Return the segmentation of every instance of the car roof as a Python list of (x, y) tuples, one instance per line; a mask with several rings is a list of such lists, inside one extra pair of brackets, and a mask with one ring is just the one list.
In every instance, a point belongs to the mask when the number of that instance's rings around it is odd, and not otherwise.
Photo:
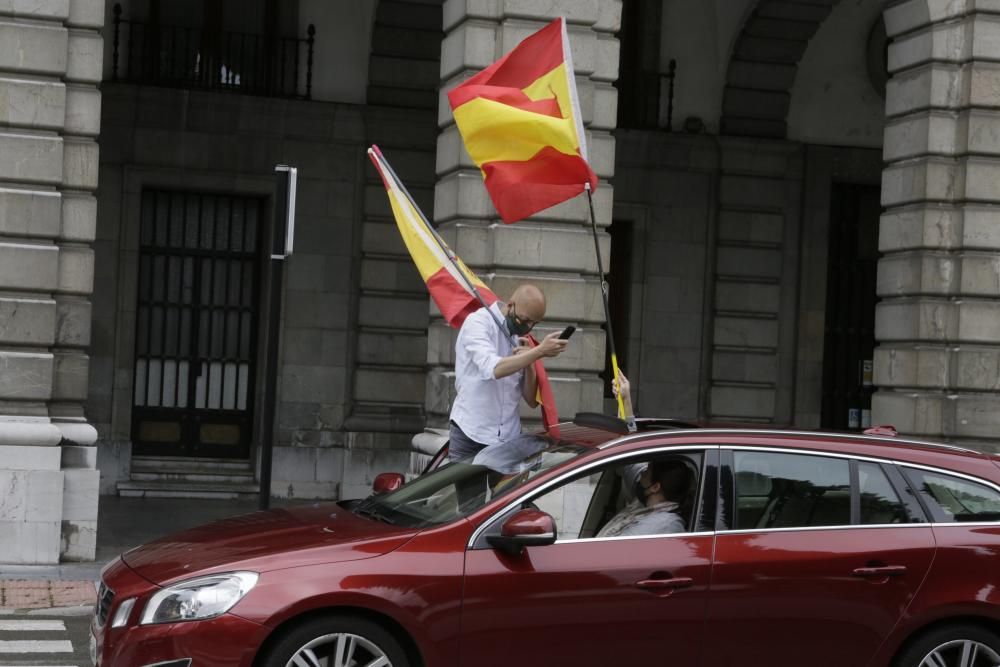
[(628, 434), (623, 421), (611, 416), (589, 414), (583, 418), (560, 425), (560, 439), (600, 451), (633, 446), (637, 449), (654, 444), (668, 444), (669, 440), (680, 438), (689, 443), (706, 443), (815, 450), (856, 456), (903, 460), (914, 464), (941, 465), (958, 470), (982, 472), (982, 462), (993, 460), (985, 453), (957, 445), (907, 437), (833, 431), (780, 428), (765, 424), (723, 426), (703, 425), (678, 420), (655, 418), (637, 419), (638, 431)]

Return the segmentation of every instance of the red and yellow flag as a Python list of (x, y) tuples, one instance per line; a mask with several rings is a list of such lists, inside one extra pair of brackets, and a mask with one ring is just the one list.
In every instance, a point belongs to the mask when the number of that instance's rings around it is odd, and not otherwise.
[[(491, 305), (499, 299), (450, 249), (428, 222), (377, 147), (373, 146), (367, 151), (384, 183), (396, 223), (405, 244), (432, 298), (451, 327), (459, 328), (468, 315), (482, 307)], [(535, 398), (542, 407), (542, 416), (546, 431), (558, 439), (558, 413), (548, 376), (541, 360), (534, 363), (538, 387)], [(533, 346), (538, 343), (532, 339)]]
[[(483, 306), (479, 298), (487, 305), (491, 305), (498, 300), (491, 290), (453, 253), (430, 225), (399, 181), (376, 145), (367, 151), (385, 185), (397, 227), (412, 258), (433, 299), (450, 326), (459, 328), (469, 314)], [(473, 290), (473, 285), (479, 293), (478, 298)]]
[(580, 194), (588, 183), (595, 190), (599, 181), (587, 161), (587, 152), (565, 22), (561, 17), (527, 38), (500, 60), (450, 91), (448, 97), (458, 127), (470, 155), (483, 174), (486, 187), (503, 222), (512, 223)]

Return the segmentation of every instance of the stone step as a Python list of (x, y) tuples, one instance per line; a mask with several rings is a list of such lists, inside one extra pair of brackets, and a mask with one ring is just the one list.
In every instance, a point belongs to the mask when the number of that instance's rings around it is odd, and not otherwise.
[(251, 472), (233, 473), (222, 471), (215, 472), (165, 471), (137, 471), (133, 469), (130, 476), (131, 480), (136, 481), (192, 482), (197, 482), (231, 484), (246, 484), (254, 482), (254, 476)]
[(181, 472), (185, 471), (199, 473), (209, 471), (220, 474), (223, 472), (237, 474), (252, 474), (253, 470), (248, 460), (199, 457), (195, 458), (169, 457), (135, 456), (132, 460), (131, 467), (133, 471), (152, 472)]
[(132, 480), (117, 483), (118, 495), (122, 497), (178, 498), (228, 499), (249, 498), (256, 497), (259, 493), (259, 485), (247, 483), (234, 484), (230, 483), (206, 482), (184, 482), (149, 480), (142, 481)]

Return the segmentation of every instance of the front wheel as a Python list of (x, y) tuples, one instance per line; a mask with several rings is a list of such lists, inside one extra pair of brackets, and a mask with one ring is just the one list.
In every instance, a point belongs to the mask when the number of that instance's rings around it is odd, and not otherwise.
[(896, 667), (995, 667), (1000, 664), (1000, 637), (981, 626), (963, 624), (948, 626), (934, 630), (920, 637), (903, 652), (895, 663)]
[(376, 623), (363, 619), (345, 616), (328, 616), (311, 620), (294, 627), (269, 649), (259, 664), (263, 667), (410, 667), (410, 662), (398, 641), (387, 631)]

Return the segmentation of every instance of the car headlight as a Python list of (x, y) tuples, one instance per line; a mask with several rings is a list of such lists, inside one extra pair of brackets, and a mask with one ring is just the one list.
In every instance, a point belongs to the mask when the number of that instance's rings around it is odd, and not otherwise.
[(167, 623), (211, 618), (222, 614), (229, 610), (253, 588), (259, 578), (256, 572), (233, 572), (198, 578), (176, 584), (166, 588), (155, 594), (144, 607), (140, 624)]

